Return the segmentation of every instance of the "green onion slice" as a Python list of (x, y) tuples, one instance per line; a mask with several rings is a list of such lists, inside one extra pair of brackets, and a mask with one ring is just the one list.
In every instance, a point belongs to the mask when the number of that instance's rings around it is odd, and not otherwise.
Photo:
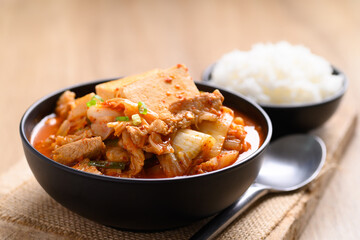
[(129, 117), (125, 116), (119, 116), (114, 119), (117, 121), (129, 121)]
[(146, 115), (147, 113), (147, 108), (144, 102), (139, 101), (138, 104), (138, 109), (140, 114)]
[(102, 168), (115, 169), (119, 169), (124, 170), (126, 166), (126, 163), (122, 162), (118, 162), (100, 161), (89, 161), (88, 164), (89, 166), (93, 166)]
[(136, 114), (132, 115), (132, 121), (134, 125), (138, 125), (141, 124), (142, 120), (141, 122), (141, 118), (139, 114)]
[(98, 101), (103, 102), (105, 101), (98, 95), (95, 95), (91, 98), (92, 99), (85, 104), (89, 107), (96, 105)]

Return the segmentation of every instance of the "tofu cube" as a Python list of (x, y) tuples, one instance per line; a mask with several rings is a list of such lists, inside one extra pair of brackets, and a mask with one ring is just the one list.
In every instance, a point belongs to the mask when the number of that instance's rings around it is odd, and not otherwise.
[(199, 91), (189, 73), (187, 67), (181, 64), (175, 66), (164, 70), (155, 69), (145, 73), (131, 76), (105, 83), (100, 84), (96, 86), (96, 93), (105, 100), (118, 97), (125, 98), (137, 103), (140, 101), (144, 102), (149, 109), (160, 114), (169, 114), (168, 107), (173, 103), (182, 99), (195, 96), (199, 94)]

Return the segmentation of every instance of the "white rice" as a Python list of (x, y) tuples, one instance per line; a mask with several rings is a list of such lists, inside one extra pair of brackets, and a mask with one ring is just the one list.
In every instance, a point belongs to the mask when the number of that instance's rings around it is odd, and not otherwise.
[(333, 95), (341, 88), (343, 80), (343, 75), (332, 75), (332, 67), (325, 59), (319, 56), (312, 54), (308, 48), (299, 45), (293, 46), (286, 42), (280, 42), (276, 44), (257, 44), (252, 47), (251, 51), (246, 52), (235, 50), (224, 55), (216, 64), (212, 74), (212, 80), (214, 84), (225, 87), (245, 95), (262, 104), (292, 104), (316, 102), (320, 101)]

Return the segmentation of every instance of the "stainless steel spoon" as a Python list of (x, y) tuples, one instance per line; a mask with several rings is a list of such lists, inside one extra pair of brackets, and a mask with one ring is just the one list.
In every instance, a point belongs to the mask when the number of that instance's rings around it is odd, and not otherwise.
[(286, 192), (296, 190), (304, 186), (314, 179), (318, 174), (325, 161), (326, 151), (325, 145), (321, 139), (315, 136), (309, 135), (302, 135), (291, 135), (278, 139), (270, 145), (264, 156), (264, 159), (258, 176), (248, 190), (243, 194), (239, 200), (216, 216), (197, 232), (193, 235), (191, 239), (213, 239), (221, 232), (253, 203), (261, 197), (270, 192)]

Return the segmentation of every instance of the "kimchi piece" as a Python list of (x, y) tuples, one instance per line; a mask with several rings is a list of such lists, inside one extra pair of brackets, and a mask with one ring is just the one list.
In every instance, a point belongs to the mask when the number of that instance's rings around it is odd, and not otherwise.
[(33, 143), (36, 149), (56, 161), (73, 168), (95, 174), (132, 178), (152, 178), (173, 177), (205, 173), (226, 167), (236, 162), (240, 155), (252, 148), (258, 148), (246, 140), (248, 135), (246, 118), (236, 115), (233, 110), (223, 105), (224, 98), (218, 89), (211, 93), (199, 91), (184, 65), (179, 64), (171, 68), (162, 70), (157, 69), (144, 73), (96, 85), (96, 92), (76, 98), (75, 93), (66, 90), (60, 97), (55, 108), (55, 116), (46, 120), (44, 128), (49, 128), (48, 124), (53, 123), (53, 129)]

